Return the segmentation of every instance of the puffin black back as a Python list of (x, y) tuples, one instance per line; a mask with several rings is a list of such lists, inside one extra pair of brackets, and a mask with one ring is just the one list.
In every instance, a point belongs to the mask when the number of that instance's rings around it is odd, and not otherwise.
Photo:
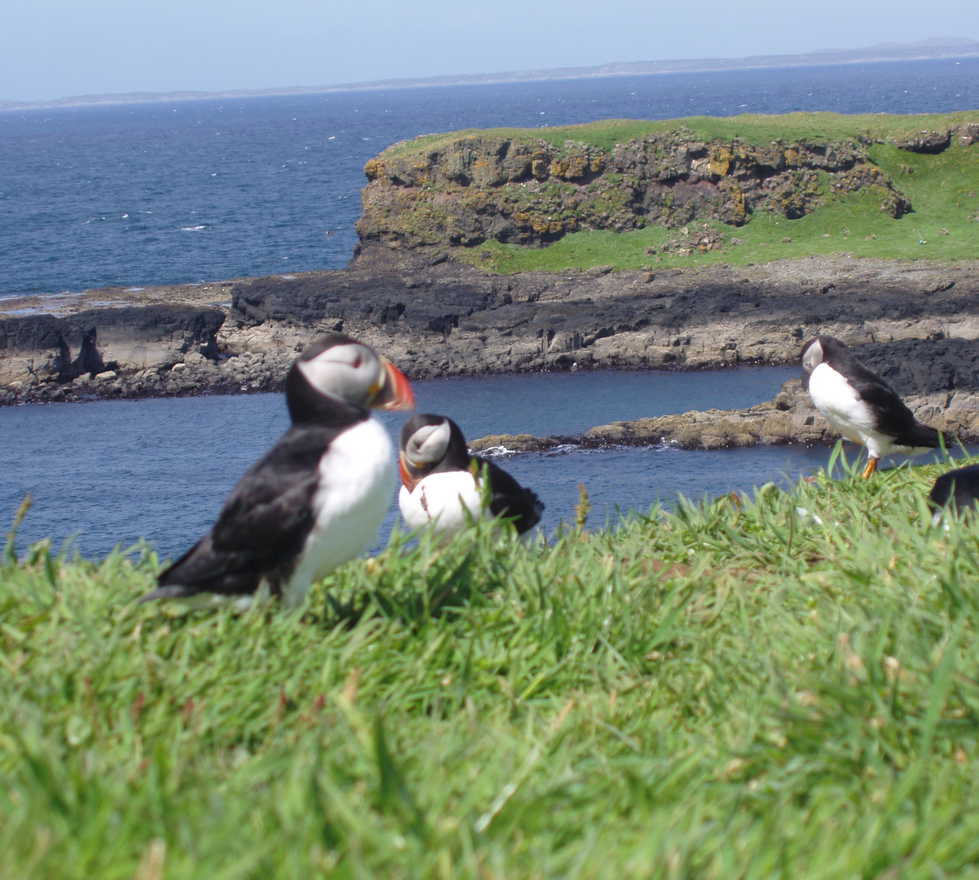
[(523, 534), (539, 522), (545, 507), (543, 503), (534, 491), (521, 485), (507, 472), (489, 460), (477, 456), (474, 458), (487, 468), (490, 484), (490, 510), (495, 516), (512, 517), (518, 533)]
[(936, 480), (929, 494), (929, 504), (934, 508), (943, 508), (952, 505), (958, 510), (963, 511), (972, 509), (979, 510), (979, 463), (953, 470), (939, 476)]

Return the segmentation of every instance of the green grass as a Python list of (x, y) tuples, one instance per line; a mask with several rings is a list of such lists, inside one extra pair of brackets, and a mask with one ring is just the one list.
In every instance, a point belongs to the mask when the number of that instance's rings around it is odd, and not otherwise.
[(617, 119), (558, 127), (469, 129), (421, 136), (395, 144), (385, 150), (381, 157), (401, 157), (437, 151), (465, 137), (487, 137), (513, 139), (529, 143), (542, 140), (560, 148), (570, 141), (607, 150), (619, 143), (653, 134), (676, 131), (681, 128), (697, 139), (740, 140), (748, 144), (765, 145), (777, 139), (786, 142), (810, 139), (825, 141), (854, 139), (864, 137), (872, 139), (898, 139), (910, 136), (921, 130), (940, 129), (975, 120), (976, 111), (963, 111), (954, 113), (906, 115), (880, 114), (849, 115), (825, 112), (801, 112), (786, 114), (745, 114), (728, 117), (699, 116), (668, 120)]
[(379, 158), (424, 157), (466, 137), (481, 138), (505, 137), (528, 143), (543, 140), (560, 149), (582, 144), (609, 151), (614, 145), (655, 133), (680, 132), (685, 139), (759, 145), (805, 142), (829, 143), (859, 140), (870, 143), (870, 158), (911, 202), (914, 211), (897, 220), (880, 211), (881, 193), (868, 190), (832, 197), (809, 215), (792, 221), (762, 209), (751, 215), (748, 224), (737, 228), (711, 220), (710, 224), (724, 235), (726, 245), (706, 253), (661, 253), (662, 246), (682, 233), (657, 226), (621, 233), (589, 230), (568, 234), (547, 247), (530, 247), (491, 240), (475, 248), (454, 248), (453, 257), (493, 272), (558, 271), (606, 266), (618, 269), (670, 268), (717, 264), (744, 265), (816, 255), (848, 254), (857, 257), (946, 261), (975, 259), (979, 242), (979, 153), (976, 148), (954, 144), (938, 155), (918, 154), (896, 148), (892, 143), (924, 130), (944, 130), (977, 119), (976, 110), (956, 113), (906, 116), (817, 113), (699, 117), (660, 121), (614, 120), (555, 128), (472, 130), (425, 136), (391, 146)]
[(747, 499), (684, 504), (672, 515), (656, 509), (612, 531), (569, 531), (549, 546), (528, 546), (485, 530), (464, 534), (446, 548), (396, 539), (380, 557), (351, 563), (314, 591), (303, 614), (170, 611), (132, 603), (152, 583), (158, 560), (146, 547), (97, 561), (62, 558), (42, 543), (2, 562), (0, 586), (0, 876), (13, 878), (478, 877), (935, 877), (979, 874), (979, 529), (974, 519), (933, 526), (922, 499), (939, 466), (889, 470), (865, 482), (848, 473)]
[(469, 251), (458, 249), (455, 256), (494, 272), (553, 271), (611, 265), (616, 269), (667, 268), (717, 264), (744, 265), (816, 255), (849, 254), (855, 257), (947, 261), (975, 259), (979, 250), (979, 154), (974, 147), (952, 146), (939, 155), (915, 154), (881, 143), (871, 148), (872, 160), (894, 179), (899, 189), (909, 198), (915, 210), (896, 221), (879, 210), (880, 197), (869, 190), (833, 197), (826, 205), (801, 218), (790, 220), (763, 210), (755, 214), (745, 226), (735, 227), (716, 222), (708, 224), (723, 234), (726, 244), (720, 249), (686, 256), (672, 253), (646, 253), (681, 235), (681, 231), (654, 227), (623, 233), (588, 231), (569, 234), (544, 249), (489, 242)]

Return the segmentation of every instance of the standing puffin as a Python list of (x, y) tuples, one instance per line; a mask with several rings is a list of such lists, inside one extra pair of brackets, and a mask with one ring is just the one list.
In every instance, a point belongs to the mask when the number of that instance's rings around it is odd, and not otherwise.
[(807, 387), (813, 403), (830, 424), (846, 438), (867, 448), (869, 458), (862, 477), (869, 478), (875, 471), (880, 457), (893, 452), (916, 454), (939, 445), (939, 435), (936, 430), (919, 422), (888, 383), (854, 358), (845, 344), (832, 336), (818, 336), (805, 345), (802, 353), (803, 383)]
[(370, 415), (369, 408), (412, 409), (413, 393), (405, 375), (366, 345), (342, 334), (318, 337), (293, 363), (286, 378), (286, 400), (292, 424), (271, 450), (245, 473), (224, 504), (212, 529), (158, 577), (158, 588), (141, 599), (196, 599), (195, 604), (213, 604), (231, 599), (238, 608), (247, 608), (259, 590), (281, 598), (287, 608), (301, 604), (311, 583), (360, 553), (373, 539), (389, 505), (395, 484), (392, 446), (386, 429)]
[(431, 524), (442, 535), (452, 535), (473, 519), (489, 516), (511, 518), (518, 533), (523, 534), (539, 522), (544, 506), (535, 493), (523, 487), (505, 471), (492, 462), (469, 454), (466, 441), (458, 425), (448, 417), (431, 414), (416, 414), (403, 425), (400, 441), (400, 471), (403, 484), (399, 494), (399, 507), (405, 521), (414, 530)]
[(979, 463), (950, 471), (938, 477), (929, 495), (929, 504), (934, 508), (942, 508), (953, 504), (957, 510), (964, 511), (971, 507), (979, 510)]

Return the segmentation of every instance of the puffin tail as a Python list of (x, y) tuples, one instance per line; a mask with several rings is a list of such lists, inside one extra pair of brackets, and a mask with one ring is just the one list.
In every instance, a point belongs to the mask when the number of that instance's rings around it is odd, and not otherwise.
[(535, 493), (531, 493), (533, 497), (533, 501), (532, 505), (533, 509), (533, 516), (536, 524), (541, 518), (545, 509), (545, 505)]

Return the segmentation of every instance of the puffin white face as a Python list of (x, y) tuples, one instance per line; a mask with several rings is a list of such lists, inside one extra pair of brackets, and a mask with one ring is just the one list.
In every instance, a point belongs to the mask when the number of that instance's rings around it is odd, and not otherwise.
[(448, 422), (444, 421), (435, 425), (425, 425), (417, 429), (408, 439), (403, 453), (407, 462), (411, 467), (421, 470), (436, 464), (444, 458), (447, 452), (451, 436), (451, 430)]
[(385, 365), (370, 347), (354, 342), (331, 346), (311, 359), (298, 361), (297, 366), (311, 386), (320, 393), (360, 406), (368, 406), (384, 386), (386, 379)]
[(824, 361), (824, 354), (822, 346), (818, 338), (808, 345), (803, 354), (802, 362), (802, 366), (806, 373), (812, 373), (813, 370)]

